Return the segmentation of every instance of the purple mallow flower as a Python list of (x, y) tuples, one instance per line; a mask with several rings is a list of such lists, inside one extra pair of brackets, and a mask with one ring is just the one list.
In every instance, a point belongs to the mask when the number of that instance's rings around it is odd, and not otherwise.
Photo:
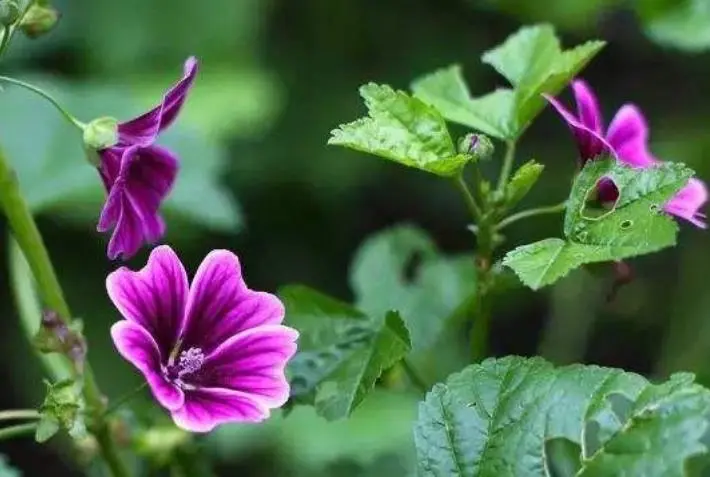
[[(546, 98), (567, 123), (575, 137), (582, 164), (606, 153), (611, 153), (620, 161), (632, 167), (643, 168), (649, 167), (660, 162), (648, 151), (648, 126), (645, 118), (639, 108), (631, 104), (626, 104), (619, 109), (605, 133), (603, 120), (596, 96), (586, 82), (577, 80), (572, 83), (577, 108), (576, 115), (554, 98), (546, 95)], [(665, 211), (688, 221), (701, 228), (706, 228), (705, 215), (700, 210), (707, 200), (708, 195), (705, 183), (692, 177), (686, 186), (677, 193), (664, 207)], [(600, 182), (599, 193), (600, 199), (613, 202), (618, 196), (618, 191), (613, 183), (609, 180)]]
[(284, 375), (285, 365), (296, 351), (297, 330), (281, 325), (285, 309), (277, 297), (269, 293), (250, 290), (243, 279), (238, 258), (227, 250), (214, 250), (205, 257), (190, 286), (183, 265), (169, 246), (159, 246), (153, 250), (145, 267), (137, 272), (123, 267), (110, 274), (107, 279), (108, 295), (125, 319), (114, 324), (111, 329), (111, 335), (120, 354), (140, 370), (146, 379), (156, 400), (170, 412), (175, 423), (183, 429), (196, 432), (207, 432), (224, 422), (257, 422), (268, 418), (271, 409), (281, 407), (289, 398), (289, 385)]
[(117, 124), (115, 144), (99, 150), (100, 162), (97, 168), (107, 191), (107, 198), (101, 213), (97, 228), (99, 232), (113, 231), (108, 247), (108, 258), (113, 259), (118, 257), (129, 258), (139, 250), (142, 244), (154, 242), (164, 235), (165, 224), (159, 213), (161, 203), (169, 193), (174, 183), (178, 168), (178, 159), (171, 151), (154, 143), (159, 133), (174, 122), (194, 81), (197, 71), (197, 60), (191, 56), (184, 64), (184, 75), (164, 96), (162, 102), (151, 110), (136, 118)]

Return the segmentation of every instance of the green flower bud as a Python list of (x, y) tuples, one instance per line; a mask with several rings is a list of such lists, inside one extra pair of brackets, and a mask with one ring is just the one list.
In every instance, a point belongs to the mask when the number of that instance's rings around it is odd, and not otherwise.
[(0, 22), (3, 26), (8, 27), (16, 23), (20, 16), (21, 10), (19, 4), (14, 0), (0, 0)]
[(491, 157), (494, 151), (494, 146), (490, 139), (486, 136), (482, 134), (478, 134), (470, 133), (459, 140), (458, 147), (460, 153), (473, 155), (476, 160), (486, 160)]
[(23, 32), (30, 38), (36, 38), (45, 34), (52, 30), (58, 22), (60, 16), (58, 11), (51, 6), (47, 5), (34, 4), (24, 15), (19, 25)]

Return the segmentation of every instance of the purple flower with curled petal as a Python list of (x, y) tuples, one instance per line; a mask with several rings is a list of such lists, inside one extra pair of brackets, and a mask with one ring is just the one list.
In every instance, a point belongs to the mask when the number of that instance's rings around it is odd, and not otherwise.
[(108, 247), (108, 258), (113, 259), (120, 257), (129, 258), (139, 250), (142, 244), (154, 242), (164, 235), (165, 224), (159, 213), (161, 203), (169, 193), (174, 183), (178, 168), (178, 158), (168, 149), (155, 144), (158, 134), (174, 122), (194, 81), (197, 71), (197, 60), (191, 56), (185, 63), (183, 77), (166, 92), (161, 103), (151, 110), (135, 118), (117, 125), (115, 144), (99, 150), (100, 161), (98, 170), (107, 192), (107, 198), (101, 213), (97, 228), (99, 232), (113, 231)]
[(224, 422), (257, 422), (268, 418), (271, 409), (281, 407), (289, 398), (289, 385), (284, 376), (285, 365), (296, 352), (297, 330), (281, 325), (284, 315), (284, 308), (280, 300), (272, 294), (250, 290), (243, 281), (238, 258), (227, 250), (214, 250), (205, 257), (190, 286), (183, 265), (169, 246), (159, 246), (153, 250), (145, 267), (137, 272), (123, 267), (110, 274), (107, 279), (108, 295), (125, 319), (114, 324), (111, 329), (112, 338), (120, 354), (140, 370), (146, 379), (156, 400), (170, 412), (176, 424), (189, 431), (206, 432)]
[[(632, 167), (643, 168), (649, 167), (660, 162), (648, 151), (648, 127), (645, 117), (638, 107), (629, 103), (621, 107), (612, 120), (606, 132), (603, 130), (604, 124), (596, 96), (586, 82), (577, 80), (572, 83), (577, 109), (576, 114), (569, 110), (553, 97), (546, 96), (546, 98), (567, 123), (575, 138), (582, 164), (603, 154), (612, 154), (620, 161)], [(688, 221), (701, 228), (706, 228), (705, 215), (699, 211), (707, 200), (708, 195), (705, 183), (692, 177), (686, 186), (677, 193), (664, 207), (665, 211)], [(616, 186), (609, 180), (602, 180), (599, 185), (598, 193), (601, 200), (614, 202), (619, 195)]]

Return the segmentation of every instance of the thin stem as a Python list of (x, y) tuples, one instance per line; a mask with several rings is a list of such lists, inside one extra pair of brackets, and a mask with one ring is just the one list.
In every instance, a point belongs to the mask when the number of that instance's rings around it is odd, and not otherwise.
[(58, 101), (49, 94), (37, 87), (21, 80), (5, 76), (0, 76), (0, 80), (26, 89), (39, 95), (51, 103), (71, 124), (82, 130), (87, 126), (73, 116), (65, 109), (61, 105)]
[(0, 421), (9, 420), (23, 420), (28, 419), (32, 420), (41, 418), (38, 411), (30, 409), (25, 410), (10, 410), (0, 411)]
[(465, 203), (472, 217), (477, 225), (483, 218), (483, 213), (480, 207), (477, 203), (464, 179), (462, 173), (453, 180), (455, 185), (462, 195)]
[(499, 231), (508, 226), (520, 220), (535, 216), (563, 212), (566, 206), (566, 201), (557, 204), (530, 209), (513, 214), (499, 222), (495, 229)]
[(33, 434), (36, 430), (38, 425), (36, 422), (31, 423), (16, 425), (0, 429), (0, 441), (11, 439), (17, 437)]
[(515, 153), (516, 145), (515, 141), (509, 139), (506, 143), (506, 150), (497, 186), (497, 190), (502, 193), (508, 181), (513, 165)]
[(133, 398), (144, 389), (146, 388), (148, 382), (144, 382), (134, 389), (120, 396), (105, 410), (104, 415), (105, 417), (118, 409), (124, 404), (129, 401)]
[(2, 36), (0, 39), (0, 57), (3, 55), (9, 43), (11, 36), (12, 30), (15, 28), (11, 26), (5, 26), (2, 32)]
[(414, 368), (412, 364), (407, 359), (403, 359), (401, 362), (402, 369), (404, 370), (411, 383), (421, 391), (424, 393), (428, 392), (429, 388), (425, 381), (417, 372)]
[[(0, 205), (5, 213), (10, 228), (36, 280), (38, 291), (44, 304), (59, 315), (62, 320), (69, 322), (72, 315), (65, 299), (48, 253), (28, 205), (21, 193), (16, 175), (12, 169), (4, 152), (0, 150)], [(121, 459), (106, 422), (103, 418), (104, 401), (90, 366), (86, 362), (83, 377), (83, 393), (92, 419), (91, 430), (99, 444), (102, 454), (114, 477), (128, 477), (129, 473)]]

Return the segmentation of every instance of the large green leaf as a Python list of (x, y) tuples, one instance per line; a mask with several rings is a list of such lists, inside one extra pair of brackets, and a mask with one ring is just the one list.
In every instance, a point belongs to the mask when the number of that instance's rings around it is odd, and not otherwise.
[(637, 10), (645, 26), (647, 35), (659, 44), (692, 52), (700, 52), (710, 48), (710, 4), (705, 0), (640, 0), (637, 4)]
[(478, 98), (473, 98), (465, 84), (460, 67), (456, 65), (440, 70), (416, 80), (412, 86), (414, 93), (428, 103), (439, 109), (445, 118), (502, 139), (516, 139), (522, 134), (545, 105), (543, 94), (555, 95), (597, 54), (605, 43), (598, 41), (591, 41), (569, 50), (562, 50), (553, 28), (547, 24), (522, 28), (499, 46), (485, 53), (481, 59), (493, 67), (510, 82), (513, 88), (500, 89)]
[(649, 384), (642, 376), (613, 369), (578, 365), (556, 368), (540, 358), (507, 357), (487, 360), (450, 377), (445, 384), (436, 385), (421, 404), (415, 434), (420, 476), (548, 476), (549, 472), (545, 447), (553, 439), (565, 439), (580, 446), (579, 475), (605, 475), (683, 476), (687, 458), (708, 452), (701, 439), (707, 430), (710, 416), (710, 391), (694, 383), (691, 375), (676, 375), (662, 385)]
[(303, 286), (287, 286), (280, 291), (280, 296), (285, 301), (287, 322), (301, 333), (299, 341), (299, 352), (289, 365), (293, 398), (299, 402), (314, 403), (318, 414), (330, 420), (347, 417), (372, 389), (382, 372), (401, 360), (411, 348), (409, 334), (397, 312), (391, 312), (373, 317), (369, 317), (348, 305)]
[[(608, 158), (588, 162), (576, 180), (567, 205), (564, 230), (566, 240), (553, 238), (516, 248), (505, 256), (503, 263), (514, 270), (525, 284), (534, 289), (547, 285), (566, 275), (570, 271), (586, 263), (617, 261), (630, 257), (651, 253), (675, 244), (678, 227), (674, 220), (662, 211), (663, 205), (686, 184), (693, 172), (682, 164), (667, 163), (644, 169), (631, 168)], [(587, 202), (596, 192), (598, 182), (603, 178), (613, 181), (619, 191), (618, 200), (611, 209), (594, 212), (587, 208)]]
[[(79, 132), (71, 126), (46, 102), (20, 88), (8, 87), (0, 96), (3, 106), (0, 112), (0, 143), (9, 156), (18, 174), (24, 194), (36, 212), (54, 212), (87, 221), (96, 221), (105, 193), (97, 172), (86, 162)], [(233, 230), (241, 224), (241, 214), (232, 196), (218, 181), (224, 159), (224, 151), (217, 143), (183, 126), (181, 117), (158, 141), (175, 151), (181, 158), (181, 169), (174, 189), (165, 204), (165, 211), (189, 222), (225, 230)], [(131, 99), (131, 93), (122, 87), (68, 84), (51, 78), (36, 78), (31, 80), (58, 98), (65, 107), (83, 120), (109, 115), (124, 119), (132, 117), (151, 107), (150, 103), (141, 105)]]
[(465, 125), (489, 135), (501, 139), (513, 136), (515, 132), (510, 129), (509, 114), (513, 107), (514, 95), (513, 91), (507, 88), (502, 88), (478, 98), (473, 98), (464, 80), (461, 65), (452, 65), (419, 78), (412, 83), (412, 90), (417, 97), (437, 108), (445, 118), (453, 122)]
[(401, 91), (396, 91), (389, 86), (370, 83), (359, 88), (368, 109), (369, 116), (341, 126), (332, 131), (328, 144), (343, 146), (389, 159), (404, 165), (416, 168), (442, 176), (455, 176), (471, 158), (471, 155), (457, 153), (442, 116), (437, 110), (418, 99), (412, 97)]
[(475, 294), (476, 272), (473, 256), (450, 258), (442, 256), (426, 233), (416, 227), (404, 225), (395, 227), (376, 234), (365, 241), (356, 254), (351, 269), (351, 286), (356, 297), (356, 306), (371, 316), (381, 316), (389, 310), (398, 310), (411, 333), (412, 345), (415, 351), (427, 350), (440, 337), (443, 328), (460, 305)]

